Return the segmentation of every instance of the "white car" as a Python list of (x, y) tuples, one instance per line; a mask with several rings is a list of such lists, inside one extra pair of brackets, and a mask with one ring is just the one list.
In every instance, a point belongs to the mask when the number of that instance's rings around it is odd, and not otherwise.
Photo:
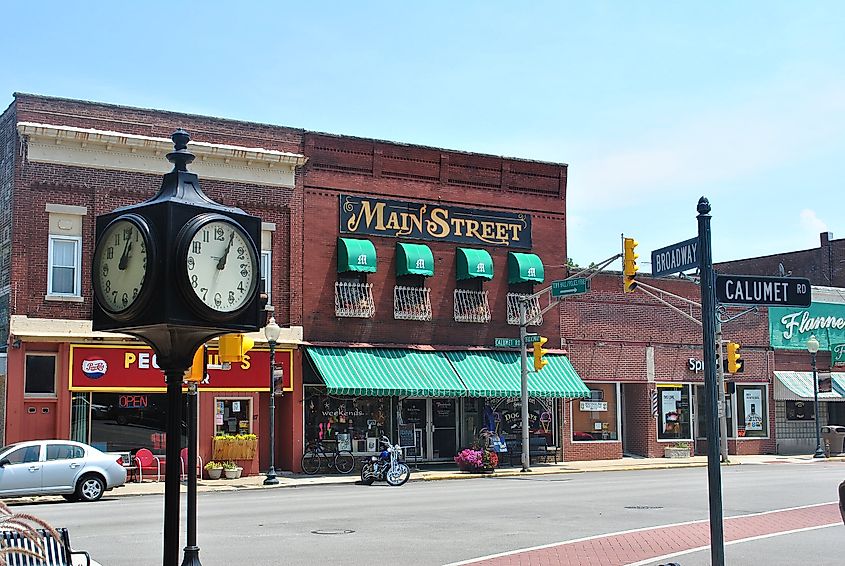
[(104, 492), (124, 485), (127, 473), (121, 457), (104, 453), (89, 445), (67, 440), (36, 440), (11, 444), (0, 449), (0, 497), (43, 495), (61, 495), (69, 501), (98, 501)]

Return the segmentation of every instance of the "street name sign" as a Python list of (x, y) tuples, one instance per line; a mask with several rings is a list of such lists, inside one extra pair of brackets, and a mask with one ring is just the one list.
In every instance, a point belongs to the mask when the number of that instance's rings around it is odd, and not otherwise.
[(729, 304), (771, 306), (791, 306), (808, 307), (811, 303), (811, 288), (810, 281), (805, 278), (727, 275), (717, 274), (715, 284), (716, 298), (718, 303)]
[(590, 290), (590, 281), (586, 278), (573, 278), (569, 279), (552, 281), (551, 286), (551, 294), (553, 297), (557, 297), (584, 294)]
[(652, 275), (654, 277), (687, 271), (699, 267), (699, 260), (697, 255), (698, 247), (698, 238), (692, 238), (651, 252), (651, 263)]
[(525, 339), (525, 343), (528, 344), (532, 344), (540, 341), (541, 337), (539, 334), (526, 334)]
[(516, 338), (501, 338), (497, 337), (494, 341), (494, 347), (513, 348), (517, 348), (521, 346), (520, 339)]

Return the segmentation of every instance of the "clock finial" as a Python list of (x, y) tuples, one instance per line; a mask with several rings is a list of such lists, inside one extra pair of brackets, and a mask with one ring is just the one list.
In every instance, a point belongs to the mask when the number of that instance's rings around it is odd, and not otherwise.
[(190, 135), (183, 128), (179, 128), (170, 136), (174, 144), (174, 151), (166, 155), (168, 161), (174, 164), (174, 170), (181, 171), (187, 171), (187, 165), (193, 161), (196, 157), (187, 149), (187, 145), (190, 140)]

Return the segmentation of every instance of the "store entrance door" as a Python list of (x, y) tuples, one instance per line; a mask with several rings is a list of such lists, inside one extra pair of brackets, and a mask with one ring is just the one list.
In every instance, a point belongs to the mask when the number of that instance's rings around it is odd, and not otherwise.
[(429, 459), (438, 460), (452, 460), (457, 453), (457, 438), (458, 434), (457, 423), (457, 399), (430, 399), (431, 417), (432, 425), (431, 429), (432, 440), (431, 445), (433, 449)]
[(413, 424), (415, 428), (422, 432), (418, 436), (421, 440), (422, 445), (408, 451), (406, 456), (415, 456), (428, 461), (442, 461), (451, 460), (457, 452), (458, 438), (457, 415), (458, 417), (457, 399), (408, 398), (401, 401), (401, 410), (402, 422), (406, 424)]

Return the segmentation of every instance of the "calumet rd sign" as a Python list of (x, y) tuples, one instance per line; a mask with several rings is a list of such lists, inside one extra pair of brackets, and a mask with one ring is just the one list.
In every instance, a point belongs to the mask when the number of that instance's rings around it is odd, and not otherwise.
[(717, 275), (715, 283), (716, 298), (719, 303), (730, 304), (770, 306), (797, 306), (806, 307), (811, 304), (811, 285), (807, 278), (788, 278), (729, 275)]

